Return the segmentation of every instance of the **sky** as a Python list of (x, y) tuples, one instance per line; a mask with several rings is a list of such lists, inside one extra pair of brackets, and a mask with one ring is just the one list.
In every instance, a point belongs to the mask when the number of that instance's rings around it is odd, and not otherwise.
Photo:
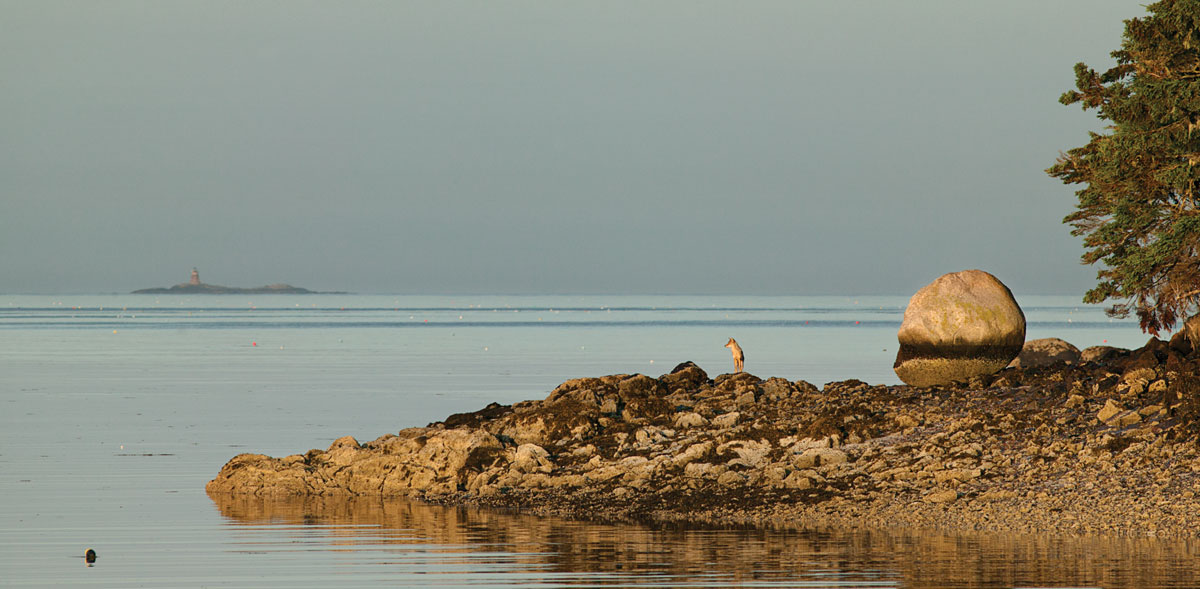
[(943, 273), (973, 268), (990, 271), (1019, 294), (1080, 294), (1093, 285), (1098, 268), (1080, 265), (1081, 243), (1060, 220), (1075, 208), (1075, 190), (1044, 174), (1060, 152), (1084, 144), (1104, 121), (1057, 98), (1073, 86), (1076, 61), (1107, 69), (1127, 19), (1145, 14), (1142, 2), (1109, 0), (636, 2), (158, 1), (0, 0), (0, 293), (109, 293), (185, 282), (194, 266), (208, 283), (245, 287), (282, 282), (318, 290), (405, 294), (910, 294)]

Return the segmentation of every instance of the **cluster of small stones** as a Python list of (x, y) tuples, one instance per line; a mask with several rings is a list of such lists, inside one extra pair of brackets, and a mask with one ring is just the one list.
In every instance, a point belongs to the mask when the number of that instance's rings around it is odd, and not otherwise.
[(1193, 536), (1200, 532), (1200, 357), (1182, 337), (1168, 343), (1154, 340), (1139, 350), (1085, 349), (1082, 363), (1005, 371), (942, 387), (871, 386), (856, 380), (828, 383), (822, 390), (806, 382), (733, 373), (712, 379), (690, 362), (657, 379), (639, 374), (565, 381), (544, 400), (490, 407), (360, 445), (353, 437), (340, 438), (327, 450), (277, 459), (259, 455), (236, 456), (208, 486), (209, 492), (269, 495), (404, 495), (441, 503), (473, 504), (592, 519), (641, 519), (785, 526), (830, 525), (931, 527), (940, 529)]

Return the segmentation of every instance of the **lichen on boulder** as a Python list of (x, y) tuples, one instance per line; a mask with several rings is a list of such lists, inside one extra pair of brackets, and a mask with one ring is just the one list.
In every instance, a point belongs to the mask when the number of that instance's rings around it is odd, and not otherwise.
[(1025, 338), (1025, 317), (1010, 290), (992, 274), (978, 270), (967, 270), (943, 275), (914, 294), (907, 306), (898, 336), (900, 347), (893, 369), (901, 380), (912, 386), (934, 386), (994, 373), (1006, 367), (1021, 351)]

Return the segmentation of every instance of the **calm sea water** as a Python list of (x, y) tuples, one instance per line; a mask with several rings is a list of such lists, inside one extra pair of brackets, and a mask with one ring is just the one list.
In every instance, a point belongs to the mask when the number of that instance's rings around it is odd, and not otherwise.
[[(904, 534), (874, 530), (754, 531), (600, 525), (391, 501), (317, 502), (212, 501), (202, 489), (226, 461), (241, 451), (285, 455), (323, 447), (346, 433), (363, 441), (482, 406), (543, 397), (564, 379), (619, 373), (661, 374), (690, 359), (714, 376), (733, 368), (725, 342), (735, 336), (745, 350), (748, 372), (816, 383), (855, 378), (874, 383), (897, 383), (891, 367), (906, 297), (604, 297), (230, 296), (66, 296), (0, 296), (0, 586), (196, 587), (355, 586), (788, 586), (835, 587), (1072, 585), (1196, 587), (1197, 547), (1179, 542)], [(1091, 345), (1139, 346), (1147, 339), (1130, 321), (1115, 321), (1069, 297), (1019, 297), (1029, 323), (1029, 338), (1059, 336), (1082, 348)], [(95, 566), (87, 567), (81, 556), (88, 547), (100, 554)]]

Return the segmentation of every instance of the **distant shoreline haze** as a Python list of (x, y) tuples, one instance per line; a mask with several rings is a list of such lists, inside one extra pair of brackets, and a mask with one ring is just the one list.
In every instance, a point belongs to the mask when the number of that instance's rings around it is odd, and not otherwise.
[(194, 267), (190, 277), (189, 282), (177, 284), (168, 288), (148, 288), (136, 290), (130, 294), (349, 294), (342, 292), (318, 292), (282, 283), (273, 284), (257, 287), (232, 287), (208, 284), (201, 282), (198, 269)]
[(245, 288), (206, 284), (178, 284), (168, 288), (150, 288), (135, 290), (130, 294), (349, 294), (347, 293), (338, 293), (318, 292), (307, 289), (286, 284), (275, 284), (257, 287)]

